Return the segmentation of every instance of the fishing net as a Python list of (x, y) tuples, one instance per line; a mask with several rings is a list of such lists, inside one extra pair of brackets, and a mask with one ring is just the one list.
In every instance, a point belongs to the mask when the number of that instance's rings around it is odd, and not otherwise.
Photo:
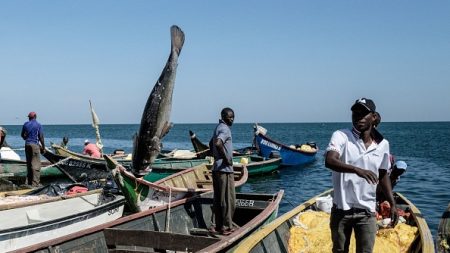
[[(290, 235), (288, 243), (289, 252), (294, 253), (304, 253), (331, 252), (332, 250), (331, 232), (329, 227), (330, 219), (330, 215), (327, 213), (319, 211), (307, 211), (299, 214), (294, 220), (294, 225), (290, 230)], [(374, 249), (374, 253), (397, 252), (406, 252), (416, 236), (418, 228), (403, 223), (399, 223), (395, 228), (380, 229), (377, 234)], [(356, 252), (354, 233), (352, 233), (349, 252)]]

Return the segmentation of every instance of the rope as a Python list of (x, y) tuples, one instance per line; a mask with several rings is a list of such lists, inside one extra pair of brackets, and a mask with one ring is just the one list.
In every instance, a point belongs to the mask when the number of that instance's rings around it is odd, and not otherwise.
[(63, 163), (72, 157), (69, 157), (65, 158), (53, 164), (47, 165), (49, 166), (41, 167), (41, 171), (43, 169), (46, 169), (50, 167), (56, 166)]
[(171, 197), (172, 189), (169, 185), (169, 199), (167, 212), (166, 219), (166, 232), (169, 232), (170, 230), (170, 218), (171, 202)]

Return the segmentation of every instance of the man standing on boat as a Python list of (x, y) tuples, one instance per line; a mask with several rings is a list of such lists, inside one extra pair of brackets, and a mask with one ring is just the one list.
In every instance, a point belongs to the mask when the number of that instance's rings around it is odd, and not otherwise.
[(224, 235), (229, 235), (234, 231), (232, 220), (235, 209), (235, 193), (234, 178), (233, 163), (232, 159), (233, 151), (231, 129), (234, 119), (234, 111), (228, 107), (221, 110), (221, 118), (213, 133), (211, 146), (214, 158), (214, 162), (212, 174), (213, 176), (213, 184), (214, 196), (213, 207), (215, 219), (215, 227), (210, 229), (214, 232), (218, 232)]
[(43, 129), (40, 123), (36, 120), (37, 116), (35, 112), (30, 112), (28, 115), (29, 121), (25, 122), (22, 129), (21, 135), (25, 142), (25, 151), (27, 166), (27, 184), (36, 187), (40, 185), (40, 175), (41, 163), (40, 154), (45, 152), (45, 145), (44, 138)]
[(379, 183), (391, 206), (391, 225), (395, 226), (398, 220), (395, 203), (387, 170), (390, 168), (389, 149), (389, 142), (374, 128), (374, 123), (377, 119), (375, 103), (370, 99), (362, 98), (355, 101), (351, 108), (353, 128), (334, 131), (325, 155), (325, 167), (332, 169), (332, 179), (334, 191), (333, 204), (330, 221), (330, 226), (333, 245), (333, 252), (348, 252), (352, 230), (355, 230), (356, 246), (356, 252), (372, 252), (377, 229), (375, 213), (376, 203), (376, 188)]

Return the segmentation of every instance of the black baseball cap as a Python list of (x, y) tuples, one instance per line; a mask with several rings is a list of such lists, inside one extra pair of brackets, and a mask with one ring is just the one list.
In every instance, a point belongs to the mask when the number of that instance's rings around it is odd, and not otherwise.
[(360, 98), (359, 100), (358, 98), (352, 106), (351, 109), (352, 111), (358, 107), (362, 107), (370, 112), (376, 112), (376, 107), (374, 102), (373, 101), (373, 100), (366, 98)]

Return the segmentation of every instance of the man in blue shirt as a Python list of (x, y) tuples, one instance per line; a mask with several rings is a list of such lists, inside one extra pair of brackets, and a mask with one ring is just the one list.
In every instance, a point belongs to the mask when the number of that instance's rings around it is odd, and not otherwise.
[(22, 129), (21, 135), (25, 142), (25, 152), (27, 164), (27, 184), (35, 187), (39, 186), (40, 180), (40, 172), (41, 166), (40, 153), (45, 153), (45, 145), (44, 138), (43, 129), (40, 123), (36, 121), (37, 116), (35, 112), (30, 112), (28, 115), (29, 121), (25, 122)]
[(212, 139), (212, 150), (214, 158), (213, 174), (213, 184), (214, 196), (213, 207), (215, 219), (215, 227), (211, 229), (225, 235), (229, 235), (234, 231), (232, 221), (235, 208), (235, 192), (233, 166), (232, 156), (233, 152), (231, 129), (234, 119), (234, 111), (230, 108), (224, 108), (221, 112), (221, 118), (217, 126), (214, 131)]

